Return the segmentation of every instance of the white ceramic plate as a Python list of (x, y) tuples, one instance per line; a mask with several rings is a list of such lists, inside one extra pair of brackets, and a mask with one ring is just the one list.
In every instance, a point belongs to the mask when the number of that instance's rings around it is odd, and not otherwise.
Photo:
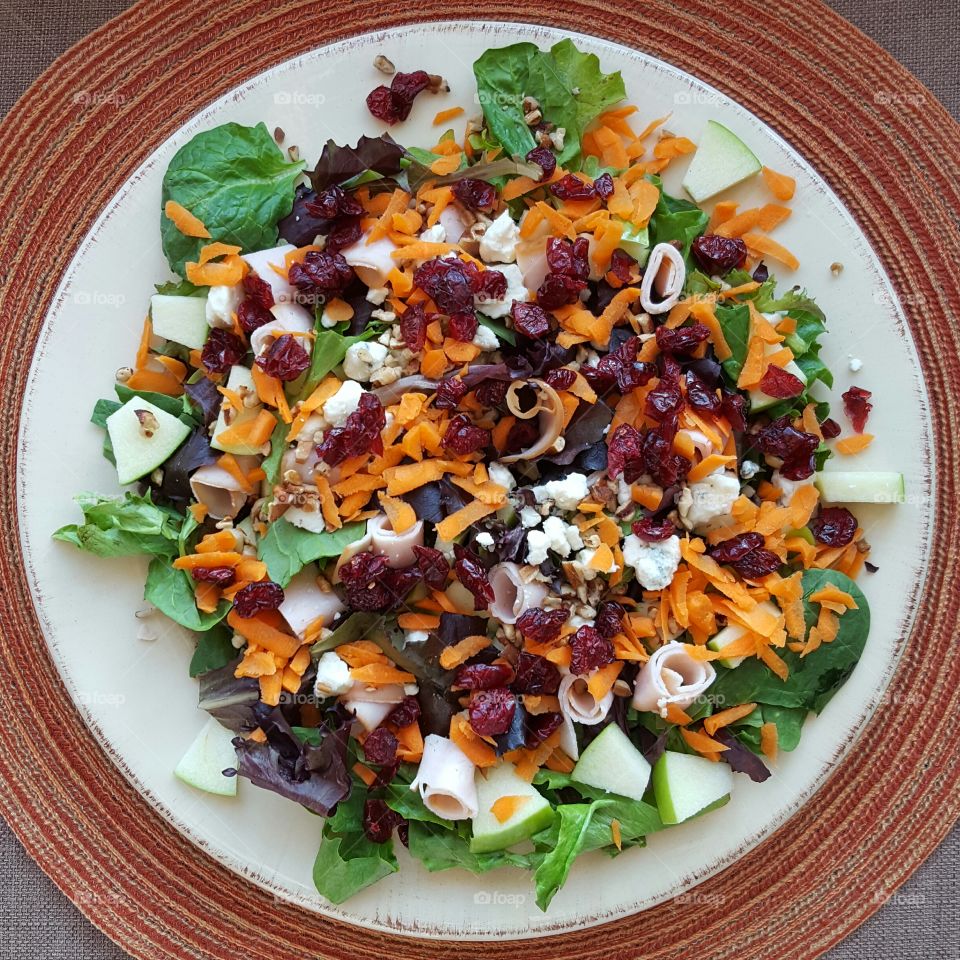
[[(858, 510), (881, 571), (861, 578), (874, 621), (864, 659), (822, 716), (809, 721), (799, 749), (782, 757), (771, 780), (759, 786), (740, 776), (732, 803), (711, 815), (652, 837), (649, 845), (612, 860), (598, 854), (582, 858), (546, 915), (537, 910), (528, 873), (505, 868), (477, 879), (458, 870), (430, 876), (400, 850), (401, 871), (338, 908), (325, 903), (312, 888), (311, 867), (320, 836), (320, 821), (302, 808), (243, 782), (237, 800), (210, 798), (174, 779), (171, 770), (206, 718), (197, 708), (197, 684), (186, 675), (192, 646), (186, 633), (173, 625), (152, 644), (135, 638), (146, 564), (128, 560), (99, 561), (49, 539), (53, 529), (78, 518), (69, 498), (81, 490), (116, 492), (116, 474), (100, 454), (101, 432), (87, 421), (96, 398), (111, 395), (115, 369), (131, 362), (153, 284), (170, 276), (159, 245), (160, 186), (164, 169), (176, 150), (198, 131), (227, 121), (280, 127), (310, 162), (328, 138), (344, 143), (381, 130), (364, 108), (364, 95), (382, 80), (371, 63), (382, 52), (405, 71), (425, 67), (450, 79), (450, 95), (420, 98), (409, 122), (390, 131), (407, 144), (429, 146), (441, 131), (429, 125), (436, 110), (457, 105), (478, 114), (471, 64), (484, 49), (526, 39), (549, 45), (566, 33), (523, 25), (452, 23), (394, 30), (325, 47), (275, 68), (212, 104), (155, 152), (111, 202), (80, 247), (56, 296), (36, 353), (21, 428), (19, 475), (22, 537), (38, 614), (66, 689), (107, 751), (158, 811), (219, 861), (282, 897), (359, 925), (425, 937), (480, 938), (533, 936), (583, 927), (646, 908), (681, 892), (735, 860), (793, 814), (834, 769), (883, 695), (909, 629), (912, 599), (924, 574), (932, 490), (932, 456), (925, 394), (912, 341), (887, 279), (863, 235), (839, 201), (798, 153), (746, 110), (689, 76), (629, 49), (582, 36), (576, 41), (599, 55), (605, 71), (622, 70), (630, 100), (641, 105), (640, 122), (674, 112), (667, 127), (697, 142), (707, 119), (718, 119), (743, 137), (765, 164), (796, 177), (795, 214), (775, 233), (803, 262), (796, 275), (781, 273), (783, 287), (799, 282), (818, 298), (831, 323), (824, 356), (838, 377), (834, 399), (850, 384), (849, 356), (864, 361), (856, 382), (875, 391), (871, 428), (879, 437), (852, 465), (859, 469), (899, 469), (907, 475), (907, 504)], [(730, 191), (745, 207), (767, 200), (759, 183)], [(666, 182), (678, 194), (683, 164), (677, 163)], [(838, 278), (828, 268), (837, 260), (845, 266)]]

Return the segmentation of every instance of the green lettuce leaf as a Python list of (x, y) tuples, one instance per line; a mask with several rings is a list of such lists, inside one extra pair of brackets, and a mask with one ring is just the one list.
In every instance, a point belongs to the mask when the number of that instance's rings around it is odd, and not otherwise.
[(317, 534), (300, 528), (281, 518), (270, 525), (267, 534), (258, 541), (258, 556), (267, 566), (271, 580), (284, 586), (307, 564), (321, 558), (339, 556), (348, 545), (362, 538), (366, 528), (366, 522), (347, 523), (337, 531)]
[(528, 869), (540, 859), (537, 854), (518, 854), (507, 850), (476, 854), (469, 850), (470, 828), (466, 821), (460, 821), (444, 826), (420, 820), (412, 820), (409, 824), (409, 851), (430, 873), (455, 868), (465, 869), (474, 874), (481, 874), (502, 866), (514, 866)]
[(197, 610), (193, 582), (187, 571), (173, 568), (167, 558), (156, 557), (149, 565), (144, 597), (168, 617), (188, 629), (198, 632), (205, 632), (223, 620), (229, 611), (231, 605), (229, 601), (221, 601), (216, 610), (208, 614)]
[(122, 497), (105, 497), (88, 493), (79, 494), (75, 499), (84, 514), (84, 524), (63, 526), (52, 535), (54, 539), (70, 543), (80, 549), (101, 557), (113, 557), (143, 555), (167, 558), (178, 556), (178, 539), (183, 519), (176, 511), (153, 503), (149, 493), (143, 496), (128, 492)]
[(690, 248), (693, 241), (704, 232), (709, 221), (709, 215), (692, 202), (670, 196), (663, 191), (660, 178), (653, 175), (646, 177), (660, 189), (660, 198), (649, 223), (649, 232), (651, 248), (658, 243), (671, 242), (678, 243), (690, 269)]
[(512, 156), (524, 157), (537, 144), (524, 118), (522, 103), (525, 96), (536, 99), (545, 120), (566, 131), (563, 149), (557, 152), (558, 163), (568, 169), (578, 169), (580, 161), (580, 142), (583, 131), (599, 114), (625, 97), (625, 88), (620, 73), (602, 74), (597, 55), (581, 53), (570, 39), (563, 39), (545, 53), (532, 43), (519, 43), (486, 51), (474, 64), (479, 99), (490, 134)]
[(200, 634), (189, 667), (189, 676), (195, 677), (224, 667), (236, 658), (238, 654), (232, 643), (232, 631), (225, 628), (220, 623), (206, 632)]
[(294, 196), (294, 184), (306, 165), (304, 161), (288, 162), (263, 123), (253, 127), (227, 123), (197, 134), (174, 155), (164, 175), (161, 204), (173, 199), (202, 221), (211, 239), (189, 238), (176, 228), (171, 220), (161, 213), (161, 233), (163, 249), (172, 270), (185, 278), (185, 262), (197, 260), (201, 246), (214, 241), (238, 245), (247, 253), (275, 246), (278, 238), (277, 222), (291, 212)]

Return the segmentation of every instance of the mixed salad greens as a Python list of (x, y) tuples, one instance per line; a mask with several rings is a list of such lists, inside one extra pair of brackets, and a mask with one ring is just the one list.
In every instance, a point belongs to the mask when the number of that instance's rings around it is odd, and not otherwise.
[[(403, 145), (387, 133), (347, 146), (328, 141), (312, 171), (268, 129), (230, 123), (200, 133), (175, 154), (163, 180), (161, 238), (174, 278), (156, 286), (135, 359), (92, 413), (124, 496), (79, 495), (83, 519), (54, 536), (98, 557), (147, 556), (146, 601), (196, 636), (190, 669), (211, 719), (175, 772), (197, 788), (232, 796), (240, 776), (319, 813), (316, 889), (334, 903), (398, 870), (397, 840), (430, 871), (518, 866), (533, 871), (538, 905), (545, 910), (580, 854), (599, 849), (612, 856), (729, 801), (738, 774), (763, 782), (779, 753), (796, 747), (809, 711), (821, 711), (855, 668), (869, 632), (869, 606), (853, 578), (870, 565), (863, 531), (843, 502), (896, 502), (904, 492), (901, 475), (821, 469), (834, 452), (851, 457), (869, 444), (870, 392), (855, 386), (842, 396), (851, 431), (840, 426), (820, 393), (833, 379), (820, 357), (825, 314), (803, 290), (778, 287), (765, 262), (796, 270), (797, 258), (769, 234), (791, 214), (794, 180), (765, 167), (731, 131), (711, 120), (697, 146), (653, 117), (639, 130), (621, 78), (565, 39), (546, 52), (527, 42), (485, 52), (474, 65), (482, 117), (441, 108), (434, 125), (454, 124), (428, 149)], [(442, 77), (397, 71), (381, 56), (376, 65), (392, 78), (367, 97), (370, 113), (392, 127), (447, 89)], [(718, 194), (749, 177), (761, 176), (771, 202), (744, 211)], [(661, 173), (685, 163), (685, 199), (664, 193)]]

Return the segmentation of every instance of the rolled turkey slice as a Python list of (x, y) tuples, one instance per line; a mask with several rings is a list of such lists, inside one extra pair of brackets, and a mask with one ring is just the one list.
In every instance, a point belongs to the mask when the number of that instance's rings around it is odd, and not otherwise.
[(676, 641), (671, 641), (655, 651), (639, 673), (636, 681), (632, 703), (636, 710), (656, 712), (665, 718), (668, 705), (673, 704), (682, 709), (688, 707), (709, 688), (717, 674), (710, 663), (694, 659), (686, 652), (685, 645)]
[(558, 692), (558, 697), (562, 714), (573, 722), (589, 725), (598, 724), (605, 719), (613, 703), (614, 694), (610, 691), (598, 702), (588, 690), (586, 677), (568, 673), (562, 678)]
[(494, 592), (494, 601), (491, 607), (492, 614), (503, 623), (514, 624), (525, 610), (540, 607), (547, 595), (547, 585), (537, 581), (525, 583), (521, 575), (519, 564), (511, 562), (503, 562), (491, 568), (488, 575), (489, 580)]
[(286, 278), (286, 254), (297, 249), (293, 245), (285, 244), (277, 247), (244, 255), (241, 258), (249, 265), (254, 274), (269, 285), (274, 299), (275, 303), (291, 302), (295, 301), (296, 289)]
[(319, 620), (322, 626), (329, 626), (338, 614), (344, 610), (345, 606), (337, 594), (332, 590), (325, 591), (317, 584), (317, 570), (311, 564), (293, 578), (284, 589), (284, 599), (278, 611), (293, 631), (301, 640), (305, 639), (307, 628)]
[(475, 783), (475, 767), (463, 752), (448, 738), (432, 734), (425, 737), (423, 755), (415, 778), (410, 788), (418, 790), (425, 805), (435, 815), (448, 820), (461, 820), (475, 817), (478, 812), (478, 798)]

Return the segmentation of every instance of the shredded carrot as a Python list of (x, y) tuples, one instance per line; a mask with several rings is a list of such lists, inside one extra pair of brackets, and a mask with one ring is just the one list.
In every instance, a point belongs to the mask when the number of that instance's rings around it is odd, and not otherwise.
[(808, 600), (812, 603), (816, 603), (820, 604), (829, 603), (839, 604), (848, 609), (858, 609), (858, 605), (850, 594), (841, 590), (833, 584), (830, 584), (809, 595)]
[(241, 618), (233, 608), (227, 616), (228, 625), (238, 634), (243, 637), (250, 643), (287, 659), (293, 656), (301, 645), (299, 639), (283, 632), (273, 624), (281, 618), (277, 617), (271, 624), (271, 618), (262, 613), (249, 618)]
[(775, 723), (767, 722), (760, 726), (760, 746), (762, 754), (769, 760), (776, 761), (778, 753), (778, 729)]
[(438, 126), (449, 120), (456, 118), (464, 113), (464, 109), (461, 107), (452, 107), (438, 112), (433, 119), (433, 125)]
[(179, 232), (189, 237), (207, 239), (212, 236), (202, 222), (179, 203), (169, 199), (165, 204), (164, 211), (166, 217), (172, 221)]
[(243, 554), (231, 551), (226, 552), (210, 552), (190, 554), (176, 558), (173, 563), (173, 568), (181, 570), (190, 570), (211, 567), (236, 567), (243, 558)]
[(505, 822), (515, 815), (520, 809), (530, 801), (531, 796), (502, 796), (497, 799), (490, 808), (495, 817), (501, 824)]
[(690, 470), (687, 479), (690, 482), (696, 482), (703, 479), (719, 469), (736, 462), (736, 456), (727, 456), (716, 454), (711, 454), (704, 459)]
[(463, 157), (462, 151), (458, 151), (445, 156), (441, 156), (431, 164), (429, 168), (431, 172), (439, 176), (444, 176), (454, 172), (460, 167)]
[(792, 212), (790, 208), (776, 204), (765, 204), (759, 211), (757, 224), (762, 231), (769, 232), (790, 216)]
[(618, 850), (622, 850), (622, 837), (620, 824), (617, 819), (612, 819), (610, 825), (611, 839), (613, 844)]
[(187, 262), (186, 267), (187, 280), (198, 286), (235, 286), (243, 279), (248, 270), (246, 263), (239, 256), (231, 255), (220, 261), (203, 263)]
[(241, 252), (242, 248), (236, 245), (232, 245), (220, 242), (214, 242), (203, 246), (200, 250), (198, 259), (201, 266), (219, 257), (237, 255)]
[(705, 755), (713, 755), (729, 750), (727, 746), (698, 731), (688, 729), (681, 726), (680, 731), (681, 735), (688, 745), (699, 753)]
[(399, 614), (397, 620), (401, 629), (412, 631), (426, 631), (438, 629), (440, 622), (440, 617), (436, 615), (412, 612)]
[(795, 179), (785, 174), (778, 173), (767, 167), (763, 167), (761, 172), (765, 183), (772, 195), (778, 200), (786, 202), (792, 199), (795, 193), (796, 183)]
[(748, 345), (747, 355), (742, 367), (737, 384), (740, 389), (747, 389), (757, 386), (760, 382), (766, 368), (764, 344), (758, 336), (751, 336)]
[(854, 455), (863, 451), (870, 445), (874, 438), (872, 434), (863, 433), (850, 436), (837, 441), (835, 445), (836, 451), (842, 455)]
[(705, 718), (703, 725), (705, 730), (711, 736), (715, 735), (716, 731), (746, 717), (756, 709), (756, 703), (749, 703), (729, 708)]
[(417, 521), (416, 514), (412, 506), (406, 502), (381, 493), (380, 502), (395, 533), (401, 534), (412, 528)]
[(759, 221), (760, 215), (760, 208), (750, 208), (729, 218), (719, 225), (716, 230), (716, 235), (728, 238), (738, 238), (748, 231), (756, 227)]
[(416, 679), (413, 674), (399, 669), (388, 664), (373, 663), (364, 666), (351, 669), (351, 676), (355, 681), (369, 685), (384, 685), (414, 683)]
[(741, 236), (749, 251), (755, 255), (765, 256), (776, 261), (791, 270), (798, 269), (800, 262), (790, 251), (770, 238), (760, 234), (746, 232)]
[(496, 511), (499, 507), (475, 499), (469, 504), (449, 515), (442, 521), (436, 525), (436, 534), (445, 541), (452, 541), (471, 526), (484, 517)]
[(447, 647), (441, 652), (439, 660), (441, 667), (446, 670), (450, 670), (458, 666), (490, 645), (490, 640), (485, 636), (467, 636), (456, 644)]
[(671, 159), (691, 153), (696, 149), (695, 145), (688, 139), (684, 137), (663, 137), (658, 141), (653, 150), (654, 156), (658, 159)]
[(708, 227), (708, 233), (715, 233), (717, 228), (735, 215), (738, 207), (738, 203), (731, 201), (720, 201), (715, 206)]
[(457, 714), (452, 717), (450, 722), (449, 737), (474, 765), (480, 768), (486, 768), (496, 766), (499, 762), (495, 749), (476, 734), (463, 714)]

